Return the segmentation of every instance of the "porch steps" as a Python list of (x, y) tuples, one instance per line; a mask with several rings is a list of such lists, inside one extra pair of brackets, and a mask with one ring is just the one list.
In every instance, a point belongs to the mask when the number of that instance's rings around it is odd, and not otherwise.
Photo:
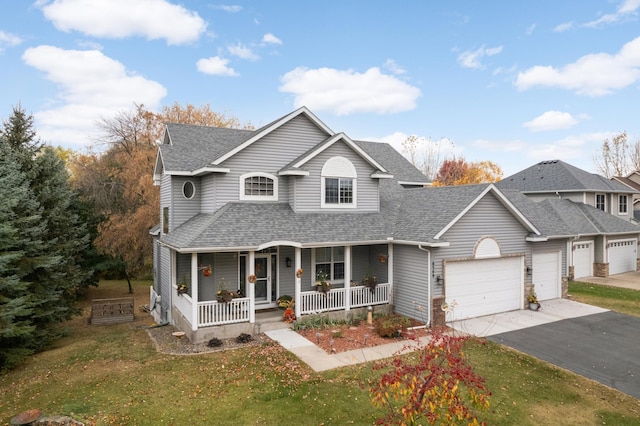
[(272, 310), (261, 312), (256, 313), (255, 321), (256, 333), (263, 333), (267, 331), (277, 330), (290, 328), (291, 324), (283, 321), (283, 310), (278, 309), (276, 310)]

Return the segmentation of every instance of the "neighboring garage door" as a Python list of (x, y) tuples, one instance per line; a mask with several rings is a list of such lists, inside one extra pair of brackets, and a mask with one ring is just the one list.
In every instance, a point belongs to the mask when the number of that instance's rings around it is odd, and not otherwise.
[(546, 300), (559, 298), (561, 294), (561, 252), (540, 253), (533, 254), (532, 263), (532, 282), (535, 286), (535, 291), (539, 300)]
[(463, 319), (520, 309), (522, 305), (523, 295), (523, 276), (524, 262), (521, 256), (513, 257), (463, 261), (450, 261), (446, 263), (445, 270), (446, 301), (451, 307), (455, 300), (453, 311), (453, 319)]
[(591, 242), (573, 243), (573, 256), (574, 278), (577, 278), (593, 276), (593, 243)]
[(636, 261), (637, 256), (636, 251), (637, 242), (634, 238), (633, 240), (611, 240), (608, 244), (609, 274), (612, 275), (636, 270), (637, 260)]

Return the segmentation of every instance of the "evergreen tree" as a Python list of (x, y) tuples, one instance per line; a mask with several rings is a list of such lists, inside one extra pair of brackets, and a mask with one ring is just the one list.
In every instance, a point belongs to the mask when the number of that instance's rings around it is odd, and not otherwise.
[(37, 141), (31, 117), (26, 115), (22, 109), (14, 109), (14, 114), (5, 122), (0, 137), (0, 261), (0, 369), (11, 368), (29, 354), (42, 349), (55, 337), (56, 324), (71, 317), (76, 311), (75, 303), (77, 290), (83, 286), (89, 274), (80, 267), (83, 255), (90, 245), (89, 236), (74, 203), (75, 195), (69, 186), (67, 173), (63, 163), (51, 148), (43, 148)]

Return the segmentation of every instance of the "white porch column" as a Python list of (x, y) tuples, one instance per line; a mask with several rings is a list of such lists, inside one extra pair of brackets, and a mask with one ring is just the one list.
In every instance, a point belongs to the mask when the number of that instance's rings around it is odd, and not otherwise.
[(195, 331), (198, 329), (199, 322), (198, 317), (198, 284), (199, 279), (198, 268), (198, 253), (192, 253), (191, 258), (191, 287), (192, 309), (192, 330)]
[[(248, 282), (249, 293), (248, 296), (250, 298), (249, 305), (249, 323), (255, 323), (255, 283)], [(249, 276), (255, 275), (255, 251), (249, 251), (248, 261), (249, 263)]]
[(295, 280), (295, 289), (294, 293), (295, 307), (294, 305), (295, 310), (295, 314), (296, 318), (300, 317), (301, 313), (300, 308), (301, 310), (301, 298), (300, 294), (301, 290), (301, 277), (298, 277), (297, 271), (301, 269), (301, 247), (295, 247), (295, 270), (294, 274)]
[(351, 299), (350, 284), (351, 280), (352, 270), (351, 246), (344, 246), (344, 252), (345, 264), (344, 276), (345, 284), (344, 282), (345, 298), (345, 310), (346, 312), (350, 311)]
[(393, 293), (394, 295), (393, 289), (394, 285), (393, 272), (394, 257), (393, 256), (393, 247), (394, 249), (393, 243), (388, 243), (388, 247), (387, 252), (388, 255), (387, 260), (388, 274), (389, 290), (389, 304), (393, 304)]

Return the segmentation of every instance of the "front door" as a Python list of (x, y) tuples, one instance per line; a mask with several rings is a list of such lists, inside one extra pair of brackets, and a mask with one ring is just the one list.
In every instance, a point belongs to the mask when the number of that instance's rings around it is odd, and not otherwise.
[(271, 268), (270, 255), (256, 255), (255, 258), (255, 266), (254, 264), (256, 278), (255, 287), (255, 300), (257, 304), (270, 303), (271, 301)]

